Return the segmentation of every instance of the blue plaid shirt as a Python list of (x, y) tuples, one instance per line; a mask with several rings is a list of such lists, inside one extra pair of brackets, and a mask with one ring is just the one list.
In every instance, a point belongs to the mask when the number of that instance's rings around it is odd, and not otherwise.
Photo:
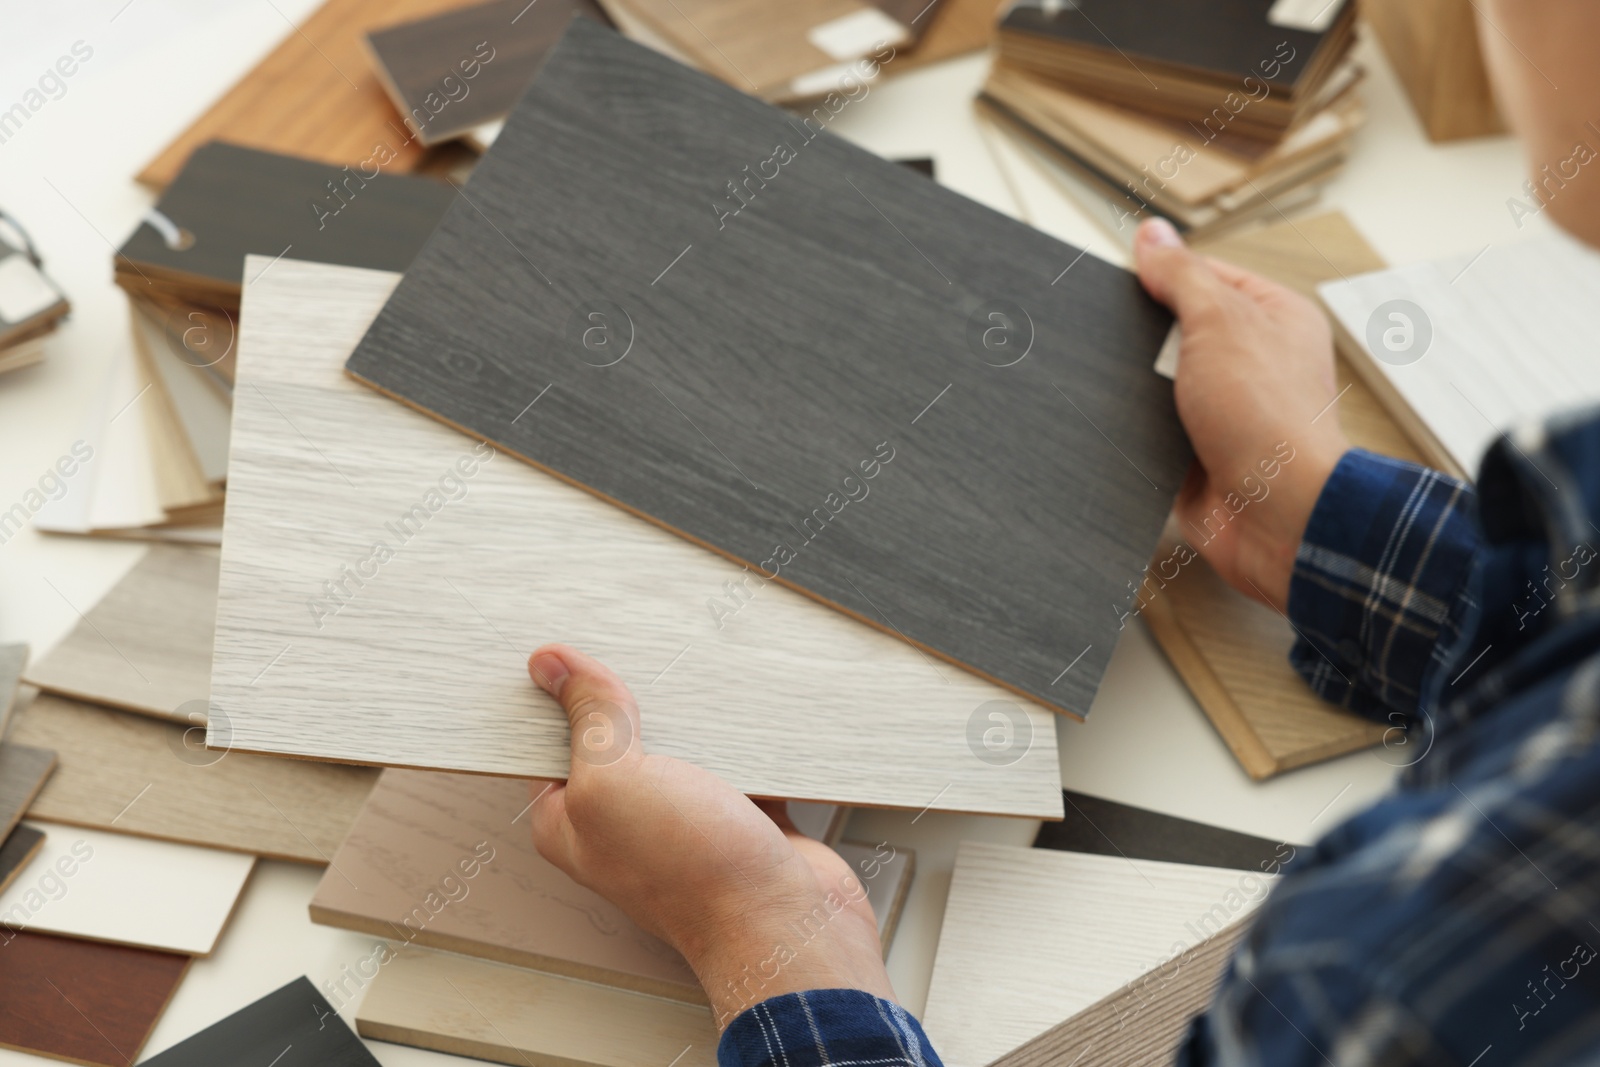
[[(1338, 1065), (1445, 1064), (1486, 1067), (1600, 1060), (1600, 645), (1600, 415), (1599, 411), (1508, 435), (1491, 448), (1481, 468), (1478, 493), (1436, 472), (1356, 450), (1345, 455), (1319, 498), (1297, 557), (1288, 612), (1300, 636), (1291, 660), (1322, 696), (1394, 727), (1386, 740), (1391, 758), (1408, 763), (1395, 792), (1299, 853), (1257, 914), (1208, 1012), (1197, 1020), (1178, 1057), (1181, 1064)], [(937, 1067), (940, 1061), (917, 1022), (897, 1006), (855, 990), (824, 990), (772, 998), (735, 1018), (718, 1048), (720, 1067)]]

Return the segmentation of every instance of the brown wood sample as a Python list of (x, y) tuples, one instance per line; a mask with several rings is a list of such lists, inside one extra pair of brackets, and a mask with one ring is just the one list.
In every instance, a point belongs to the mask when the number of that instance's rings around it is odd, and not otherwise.
[(0, 836), (11, 834), (56, 767), (57, 759), (53, 751), (8, 741), (0, 744)]
[(424, 162), (424, 147), (407, 132), (364, 55), (363, 34), (378, 26), (418, 18), (463, 5), (468, 0), (328, 0), (303, 23), (289, 30), (282, 42), (139, 172), (138, 181), (160, 189), (173, 180), (196, 147), (219, 137), (260, 149), (286, 153), (337, 165), (379, 165), (388, 173), (406, 173)]
[(718, 1033), (709, 1008), (451, 954), (408, 947), (400, 950), (377, 973), (356, 1012), (357, 1033), (366, 1038), (525, 1067), (715, 1067)]
[(607, 25), (610, 21), (595, 0), (494, 0), (373, 31), (365, 38), (390, 99), (423, 144), (431, 145), (467, 134), (474, 126), (505, 116), (535, 74), (544, 57), (576, 14)]
[(368, 768), (204, 749), (204, 725), (168, 723), (44, 694), (17, 714), (16, 740), (57, 748), (58, 769), (28, 808), (29, 818), (316, 864), (326, 864), (341, 844), (381, 772)]
[(135, 1062), (190, 964), (189, 956), (39, 934), (4, 930), (0, 935), (0, 1047), (80, 1064), (128, 1067)]
[[(1376, 744), (1383, 739), (1386, 726), (1322, 702), (1286, 660), (1296, 634), (1282, 615), (1232, 589), (1200, 558), (1182, 565), (1176, 578), (1141, 599), (1140, 616), (1240, 764), (1256, 780)], [(1310, 296), (1320, 281), (1381, 268), (1382, 260), (1341, 213), (1332, 212), (1294, 223), (1284, 223), (1199, 245), (1207, 254), (1256, 272)], [(1336, 366), (1340, 389), (1345, 390), (1335, 409), (1346, 433), (1356, 446), (1420, 463), (1418, 452), (1371, 392), (1341, 358)], [(1207, 533), (1178, 529), (1170, 524), (1151, 566), (1155, 576), (1164, 560), (1169, 571), (1181, 541), (1192, 545)]]
[(46, 691), (186, 724), (204, 720), (209, 691), (218, 581), (219, 555), (215, 549), (197, 546), (153, 545), (118, 584), (92, 607), (63, 641), (24, 672), (24, 680)]
[(989, 1067), (1166, 1067), (1171, 1064), (1194, 1019), (1207, 1008), (1249, 923), (1237, 922), (1198, 944), (996, 1060)]
[[(454, 205), (345, 366), (352, 375), (640, 516), (1016, 693), (1074, 715), (1086, 714), (1120, 631), (1114, 608), (1146, 559), (1190, 458), (1170, 393), (1149, 362), (1172, 322), (1127, 273), (829, 136), (616, 36), (575, 20), (471, 181), (474, 203)], [(704, 194), (777, 139), (791, 139), (790, 162), (743, 207), (710, 212)], [(547, 225), (550, 216), (601, 218), (605, 225), (583, 231)], [(612, 323), (617, 344), (599, 353), (590, 313)], [(549, 396), (526, 418), (535, 391), (554, 381)], [(539, 261), (555, 272), (548, 286), (529, 268)], [(775, 262), (784, 262), (785, 286), (768, 283)], [(600, 152), (594, 128), (616, 143)]]
[(0, 892), (4, 891), (28, 866), (42, 849), (46, 836), (41, 830), (25, 825), (18, 825), (0, 843)]
[(1441, 142), (1504, 133), (1506, 128), (1495, 101), (1479, 43), (1473, 0), (1361, 0), (1359, 12), (1391, 61), (1390, 66), (1402, 84), (1422, 126), (1432, 141)]
[(692, 1003), (705, 1003), (705, 996), (691, 968), (672, 948), (645, 932), (601, 896), (578, 885), (535, 852), (526, 816), (532, 794), (525, 780), (388, 769), (379, 782), (318, 887), (310, 907), (312, 920), (398, 941), (449, 950)]

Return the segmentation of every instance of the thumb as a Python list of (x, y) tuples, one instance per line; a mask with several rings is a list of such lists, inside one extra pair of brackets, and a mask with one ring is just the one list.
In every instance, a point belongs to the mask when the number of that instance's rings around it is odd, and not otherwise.
[(567, 716), (571, 732), (571, 778), (577, 778), (603, 768), (642, 757), (639, 710), (633, 696), (621, 679), (601, 662), (564, 644), (540, 646), (530, 657), (528, 665), (531, 678), (560, 703)]
[(1169, 221), (1156, 216), (1140, 225), (1135, 242), (1135, 259), (1140, 280), (1151, 296), (1171, 309), (1183, 320), (1190, 318), (1215, 304), (1221, 294), (1224, 284), (1207, 262), (1187, 246)]

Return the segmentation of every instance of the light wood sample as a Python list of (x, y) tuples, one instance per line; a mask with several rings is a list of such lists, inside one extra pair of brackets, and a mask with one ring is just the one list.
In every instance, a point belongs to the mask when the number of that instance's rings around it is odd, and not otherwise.
[[(1600, 331), (1600, 305), (1592, 297), (1600, 288), (1600, 253), (1560, 234), (1326, 282), (1317, 291), (1335, 319), (1341, 351), (1436, 465), (1470, 480), (1486, 449), (1503, 430), (1600, 399), (1600, 382), (1592, 352), (1592, 340)], [(1374, 339), (1381, 348), (1393, 341), (1402, 350), (1374, 353), (1368, 343)]]
[(980, 1067), (1034, 1038), (1132, 980), (1248, 915), (1265, 895), (1273, 879), (1258, 873), (965, 841), (958, 851), (923, 1020), (926, 1030), (947, 1067)]
[(53, 751), (11, 742), (0, 744), (0, 839), (11, 833), (51, 775), (57, 763), (56, 755)]
[(29, 658), (29, 646), (24, 643), (0, 645), (0, 741), (5, 738), (10, 717), (17, 702), (17, 691)]
[(16, 740), (57, 749), (58, 769), (27, 810), (29, 818), (249, 853), (276, 859), (325, 864), (338, 849), (380, 773), (374, 769), (204, 749), (204, 725), (167, 723), (45, 694), (17, 714)]
[(356, 1012), (356, 1029), (361, 1037), (526, 1067), (714, 1067), (719, 1036), (709, 1008), (451, 954), (410, 947), (400, 949), (379, 971)]
[(205, 717), (211, 667), (211, 647), (215, 623), (219, 557), (213, 548), (195, 546), (153, 545), (125, 576), (87, 612), (65, 639), (23, 673), (26, 681), (46, 691), (192, 725), (191, 712)]
[(387, 97), (364, 52), (364, 33), (379, 26), (414, 19), (464, 5), (471, 0), (328, 0), (300, 25), (289, 27), (281, 43), (138, 173), (139, 182), (161, 189), (176, 176), (195, 147), (216, 139), (339, 165), (380, 166), (390, 174), (412, 171), (424, 160), (424, 147), (410, 136)]
[(741, 569), (506, 456), (477, 462), (483, 451), (457, 433), (352, 382), (341, 364), (395, 284), (395, 275), (282, 260), (246, 291), (213, 681), (213, 699), (229, 716), (233, 748), (351, 761), (563, 779), (570, 755), (566, 717), (527, 677), (526, 655), (545, 640), (567, 640), (605, 660), (632, 685), (643, 707), (645, 748), (708, 766), (748, 794), (843, 803), (1053, 817), (1061, 815), (1054, 716), (1030, 704), (1017, 706), (1016, 762), (1000, 767), (975, 757), (968, 726), (983, 706), (1008, 694), (779, 586), (749, 582), (744, 600)]
[[(1145, 605), (1139, 614), (1243, 768), (1256, 780), (1382, 742), (1386, 726), (1328, 704), (1319, 698), (1289, 664), (1287, 654), (1297, 636), (1284, 616), (1228, 587), (1203, 560), (1196, 559), (1180, 568), (1177, 577), (1141, 599)], [(1341, 213), (1335, 212), (1254, 230), (1198, 245), (1208, 254), (1271, 278), (1309, 296), (1320, 282), (1343, 274), (1358, 274), (1381, 267), (1382, 260)], [(1365, 384), (1341, 358), (1336, 369), (1341, 396), (1335, 410), (1348, 437), (1359, 447), (1413, 461), (1421, 460), (1417, 450)], [(1180, 528), (1172, 521), (1158, 547), (1152, 573), (1159, 575), (1159, 561), (1171, 561), (1181, 542), (1193, 545), (1210, 534)]]
[(9, 887), (29, 865), (42, 849), (46, 835), (40, 830), (30, 826), (18, 825), (0, 843), (0, 893)]
[(1506, 127), (1497, 107), (1480, 46), (1474, 1), (1464, 0), (1361, 0), (1359, 12), (1391, 61), (1390, 66), (1402, 84), (1428, 137), (1437, 143), (1505, 132)]
[(54, 871), (54, 883), (40, 884), (37, 876), (23, 876), (0, 896), (0, 926), (199, 956), (208, 955), (215, 946), (255, 862), (254, 857), (80, 828), (50, 834), (39, 857), (29, 866), (32, 872)]
[(0, 931), (0, 1041), (0, 1047), (96, 1067), (127, 1067), (135, 1062), (192, 961), (186, 956), (35, 934)]
[(1238, 922), (1147, 973), (1063, 1022), (994, 1061), (994, 1067), (1170, 1067), (1195, 1018), (1208, 1007), (1247, 924)]

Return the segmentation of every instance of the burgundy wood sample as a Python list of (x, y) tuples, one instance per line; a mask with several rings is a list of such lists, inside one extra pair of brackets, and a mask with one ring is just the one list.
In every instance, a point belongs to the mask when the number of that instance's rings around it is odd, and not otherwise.
[(189, 966), (188, 956), (11, 930), (0, 930), (0, 1046), (80, 1064), (126, 1067), (134, 1063)]

